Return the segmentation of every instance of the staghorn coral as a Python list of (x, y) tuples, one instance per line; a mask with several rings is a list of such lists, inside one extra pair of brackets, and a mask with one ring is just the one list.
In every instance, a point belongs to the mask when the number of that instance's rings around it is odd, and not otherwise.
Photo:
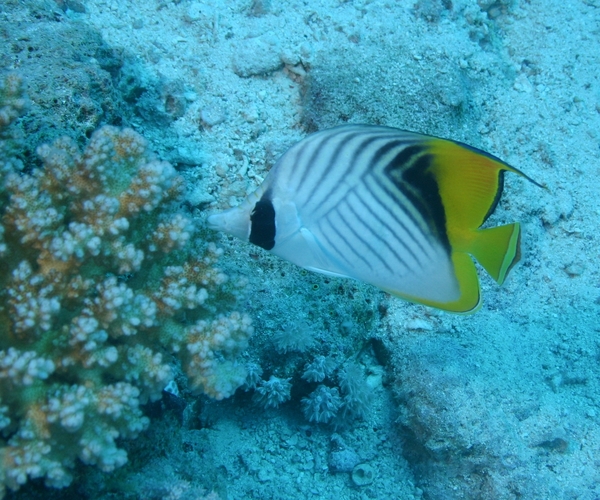
[(73, 480), (70, 471), (76, 459), (109, 472), (127, 461), (126, 451), (118, 448), (116, 438), (133, 438), (150, 424), (139, 405), (160, 398), (162, 389), (175, 376), (172, 364), (178, 361), (189, 376), (191, 389), (218, 399), (229, 397), (246, 379), (246, 369), (235, 361), (253, 331), (248, 315), (223, 310), (234, 303), (240, 287), (215, 267), (221, 250), (200, 240), (193, 220), (178, 211), (184, 184), (171, 165), (153, 158), (143, 138), (131, 130), (106, 126), (95, 132), (83, 153), (67, 137), (37, 148), (44, 167), (25, 174), (19, 172), (20, 163), (7, 155), (8, 128), (25, 106), (19, 78), (11, 75), (0, 84), (0, 200), (0, 337), (0, 499), (6, 487), (15, 490), (32, 478), (44, 478), (47, 486), (64, 487)]

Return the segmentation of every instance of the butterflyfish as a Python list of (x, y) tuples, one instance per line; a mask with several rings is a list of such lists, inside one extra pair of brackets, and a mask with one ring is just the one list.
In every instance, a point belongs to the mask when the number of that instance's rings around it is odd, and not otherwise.
[(539, 185), (523, 173), (492, 155), (462, 143), (388, 127), (351, 124), (313, 133), (294, 145), (278, 159), (259, 188), (239, 206), (208, 216), (208, 227), (236, 236), (306, 269), (333, 276), (352, 278), (371, 284), (393, 295), (408, 301), (458, 313), (473, 313), (482, 305), (478, 275), (472, 256), (500, 285), (520, 258), (520, 226), (518, 222), (491, 228), (480, 228), (494, 210), (502, 193), (504, 171), (516, 173)]

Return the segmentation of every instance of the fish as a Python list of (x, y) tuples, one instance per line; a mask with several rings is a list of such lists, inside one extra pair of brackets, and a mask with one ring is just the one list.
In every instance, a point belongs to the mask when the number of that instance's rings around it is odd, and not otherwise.
[(494, 211), (501, 197), (505, 172), (516, 173), (538, 186), (543, 186), (495, 156), (460, 142), (378, 125), (347, 124), (313, 133), (293, 145), (276, 162), (261, 185), (238, 206), (207, 216), (208, 227), (247, 241), (305, 269), (330, 276), (352, 278), (372, 285), (401, 299), (451, 312), (468, 314), (477, 311), (482, 305), (481, 290), (474, 258), (500, 286), (504, 282), (509, 272), (520, 259), (521, 225), (517, 222), (490, 228), (480, 228)]

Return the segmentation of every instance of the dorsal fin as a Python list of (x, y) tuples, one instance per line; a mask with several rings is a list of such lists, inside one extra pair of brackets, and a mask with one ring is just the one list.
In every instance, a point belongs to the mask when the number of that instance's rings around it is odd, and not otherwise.
[(524, 177), (534, 184), (543, 187), (525, 174), (492, 155), (459, 142), (435, 138), (431, 138), (427, 143), (434, 158), (431, 168), (435, 175), (446, 212), (446, 222), (450, 238), (452, 229), (461, 228), (474, 230), (480, 227), (493, 212), (501, 196), (503, 187), (503, 171), (510, 171)]

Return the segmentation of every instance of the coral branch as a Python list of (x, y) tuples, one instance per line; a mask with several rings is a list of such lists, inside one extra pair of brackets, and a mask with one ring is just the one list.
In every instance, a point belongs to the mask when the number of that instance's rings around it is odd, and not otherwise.
[(133, 438), (150, 424), (139, 405), (160, 398), (165, 385), (173, 379), (177, 362), (190, 377), (192, 389), (218, 399), (229, 397), (246, 379), (246, 370), (235, 361), (253, 332), (249, 316), (225, 309), (236, 297), (236, 286), (216, 266), (221, 251), (199, 239), (195, 222), (180, 210), (185, 183), (170, 164), (153, 158), (144, 139), (132, 130), (106, 126), (96, 131), (83, 153), (67, 138), (37, 148), (44, 167), (23, 175), (19, 162), (9, 155), (10, 125), (27, 106), (18, 78), (10, 76), (0, 83), (0, 198), (6, 202), (0, 205), (0, 444), (0, 499), (6, 487), (16, 490), (30, 479), (43, 477), (48, 486), (63, 487), (72, 482), (70, 471), (76, 459), (109, 472), (127, 462), (127, 455), (118, 445), (118, 438)]

